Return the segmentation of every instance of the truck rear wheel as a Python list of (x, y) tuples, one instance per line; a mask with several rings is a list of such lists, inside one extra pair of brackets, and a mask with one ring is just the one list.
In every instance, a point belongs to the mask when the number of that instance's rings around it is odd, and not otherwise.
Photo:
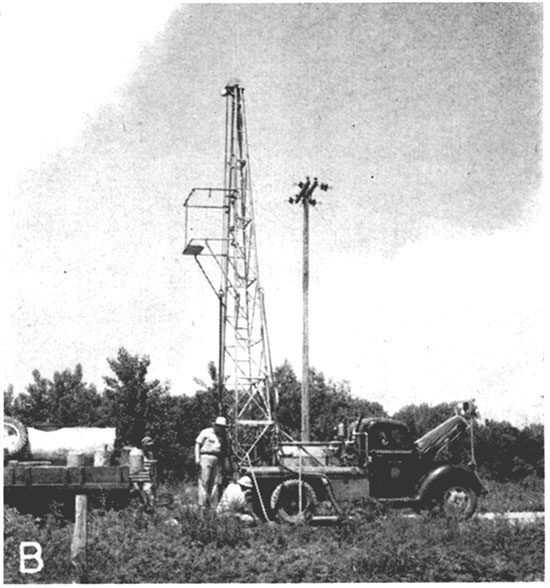
[(283, 482), (276, 487), (271, 496), (270, 504), (279, 521), (291, 524), (296, 524), (309, 521), (313, 514), (317, 501), (315, 492), (311, 485), (306, 482), (295, 479), (290, 479)]
[(3, 419), (4, 426), (3, 441), (3, 446), (9, 456), (14, 457), (23, 451), (27, 444), (28, 440), (28, 435), (27, 428), (18, 420), (11, 417), (5, 417)]

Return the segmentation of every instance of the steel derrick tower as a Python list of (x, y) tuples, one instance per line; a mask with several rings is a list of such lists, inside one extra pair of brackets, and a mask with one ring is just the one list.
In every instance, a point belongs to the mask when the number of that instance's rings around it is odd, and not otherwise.
[(193, 256), (218, 299), (219, 325), (218, 367), (217, 380), (220, 411), (227, 412), (235, 454), (242, 463), (266, 463), (273, 460), (276, 430), (274, 419), (274, 411), (278, 398), (273, 386), (272, 370), (263, 294), (260, 284), (244, 97), (244, 90), (237, 81), (228, 83), (222, 94), (226, 99), (225, 130), (224, 188), (194, 188), (185, 201), (185, 254)]

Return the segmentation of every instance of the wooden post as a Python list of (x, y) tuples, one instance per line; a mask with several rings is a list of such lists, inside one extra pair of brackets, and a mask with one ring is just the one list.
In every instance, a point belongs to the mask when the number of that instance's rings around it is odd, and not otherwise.
[(71, 547), (71, 563), (75, 569), (76, 577), (78, 583), (87, 583), (88, 579), (87, 558), (86, 554), (87, 542), (87, 495), (77, 494), (75, 498), (75, 521)]
[(306, 194), (303, 199), (303, 273), (302, 277), (303, 297), (303, 329), (302, 352), (302, 384), (301, 389), (302, 393), (301, 412), (301, 440), (307, 442), (310, 440), (310, 429), (309, 406), (310, 401), (309, 384), (309, 208), (310, 204), (309, 199)]
[(318, 187), (323, 191), (328, 190), (329, 186), (324, 183), (319, 183), (316, 177), (311, 181), (308, 175), (306, 181), (297, 183), (301, 191), (295, 196), (288, 199), (291, 204), (297, 203), (301, 203), (303, 208), (303, 266), (302, 279), (303, 301), (303, 326), (302, 349), (302, 379), (301, 390), (302, 394), (301, 403), (301, 440), (304, 442), (310, 442), (310, 423), (309, 406), (310, 402), (309, 377), (309, 206), (316, 206), (316, 201), (313, 197), (314, 190)]

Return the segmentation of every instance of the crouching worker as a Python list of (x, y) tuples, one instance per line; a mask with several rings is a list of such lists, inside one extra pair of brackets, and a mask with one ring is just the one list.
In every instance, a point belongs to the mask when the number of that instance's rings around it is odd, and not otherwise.
[(235, 518), (247, 526), (253, 526), (258, 522), (258, 518), (251, 508), (251, 493), (253, 486), (252, 479), (248, 476), (243, 476), (236, 482), (230, 482), (224, 491), (216, 510), (217, 514), (221, 516), (229, 516)]

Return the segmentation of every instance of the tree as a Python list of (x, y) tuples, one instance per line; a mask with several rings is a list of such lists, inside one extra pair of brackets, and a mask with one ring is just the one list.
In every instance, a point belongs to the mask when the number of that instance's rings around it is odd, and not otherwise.
[(295, 438), (299, 437), (301, 422), (301, 386), (292, 367), (288, 361), (284, 361), (283, 365), (275, 368), (273, 377), (275, 386), (278, 391), (279, 402), (276, 411), (276, 419), (284, 431)]
[(25, 393), (19, 394), (14, 401), (14, 415), (28, 425), (34, 425), (40, 423), (45, 423), (57, 420), (55, 416), (52, 420), (52, 404), (51, 400), (52, 392), (52, 382), (41, 376), (40, 371), (36, 369), (32, 371), (33, 382), (27, 386)]
[(407, 405), (394, 414), (392, 417), (406, 424), (410, 429), (413, 439), (417, 439), (443, 422), (455, 414), (455, 404), (451, 403), (441, 403), (432, 407), (426, 403), (418, 405)]
[(477, 428), (476, 435), (476, 454), (483, 471), (492, 478), (500, 481), (521, 479), (528, 473), (525, 462), (522, 458), (523, 449), (521, 431), (506, 421), (502, 422), (487, 420), (484, 425)]
[(54, 413), (53, 417), (64, 426), (70, 427), (77, 426), (93, 426), (97, 424), (99, 414), (98, 410), (101, 402), (101, 398), (94, 385), (89, 385), (83, 382), (83, 372), (81, 364), (77, 364), (73, 373), (68, 368), (62, 372), (54, 372), (52, 396)]
[(104, 376), (106, 387), (104, 395), (103, 416), (104, 423), (113, 425), (117, 428), (116, 448), (126, 445), (139, 446), (147, 431), (148, 423), (154, 416), (158, 416), (158, 409), (159, 400), (162, 396), (161, 384), (159, 380), (147, 381), (146, 377), (151, 359), (147, 356), (132, 355), (123, 347), (119, 349), (116, 359), (107, 359), (110, 367), (116, 377)]
[(516, 459), (514, 471), (516, 476), (524, 477), (533, 474), (543, 479), (545, 470), (544, 449), (544, 425), (540, 423), (535, 423), (525, 427), (520, 431), (519, 442), (518, 455)]
[[(334, 430), (341, 421), (349, 423), (360, 416), (386, 416), (384, 409), (380, 404), (352, 396), (349, 383), (345, 382), (336, 383), (331, 380), (327, 382), (324, 375), (312, 368), (310, 372), (310, 427), (312, 440), (321, 441), (329, 440), (334, 434)], [(274, 381), (279, 393), (279, 405), (277, 411), (277, 419), (280, 425), (294, 438), (298, 438), (300, 433), (301, 419), (301, 386), (289, 362), (285, 361), (283, 365), (274, 370)]]
[(14, 406), (15, 397), (14, 399), (14, 388), (12, 384), (9, 384), (6, 390), (4, 390), (3, 401), (3, 407), (4, 415), (6, 416), (15, 417), (14, 411), (15, 407)]
[(313, 372), (310, 376), (312, 383), (311, 399), (312, 423), (312, 438), (321, 441), (325, 441), (333, 438), (336, 427), (341, 422), (348, 424), (360, 417), (375, 416), (379, 417), (387, 416), (381, 404), (352, 396), (350, 386), (347, 381), (336, 383), (331, 380), (327, 382), (323, 374), (319, 372)]
[(53, 381), (43, 377), (37, 369), (32, 372), (33, 382), (28, 385), (25, 393), (20, 393), (13, 401), (11, 410), (14, 416), (29, 426), (38, 426), (48, 424), (58, 426), (72, 427), (77, 426), (91, 426), (97, 424), (99, 417), (99, 409), (101, 402), (101, 397), (94, 386), (84, 382), (82, 366), (78, 363), (74, 370), (66, 369), (61, 372), (54, 372)]
[(175, 397), (170, 395), (168, 389), (160, 386), (148, 393), (145, 415), (145, 434), (152, 438), (155, 457), (158, 461), (158, 474), (161, 479), (165, 478), (168, 472), (173, 472), (182, 478), (184, 462), (189, 449), (182, 442), (181, 416), (184, 410), (185, 397)]

